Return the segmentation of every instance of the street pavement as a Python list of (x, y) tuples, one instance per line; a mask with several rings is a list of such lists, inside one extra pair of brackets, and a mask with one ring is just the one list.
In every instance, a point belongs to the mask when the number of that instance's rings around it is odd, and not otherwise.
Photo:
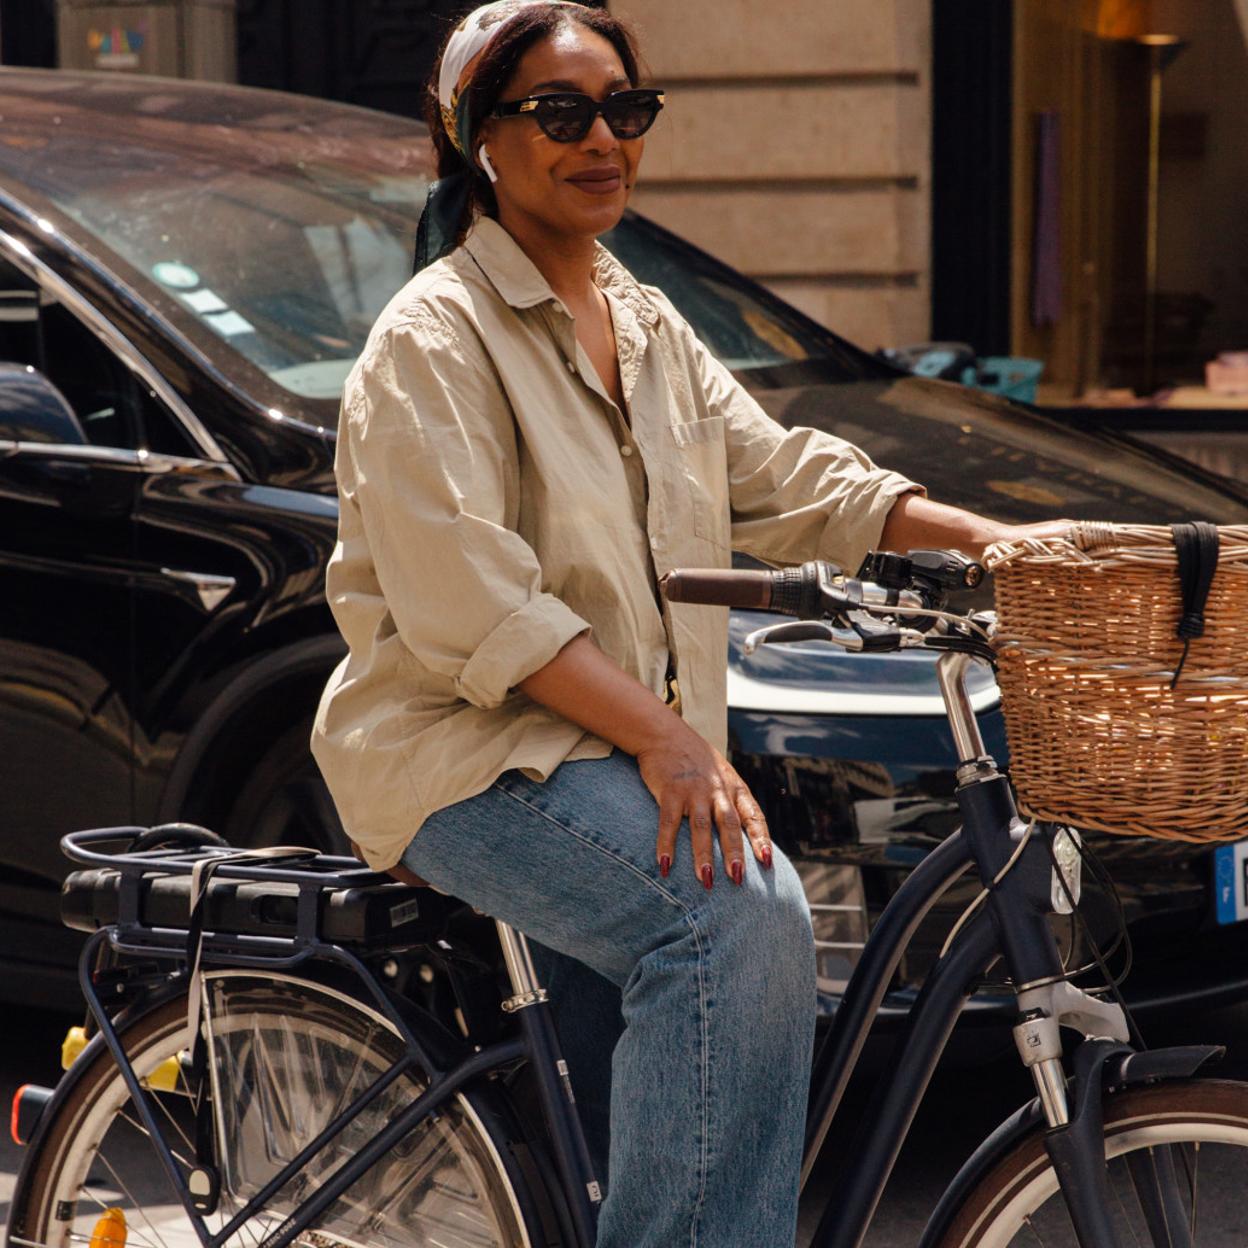
[[(928, 1214), (963, 1160), (992, 1128), (1030, 1095), (1030, 1082), (1009, 1050), (1006, 1031), (984, 1061), (982, 1043), (958, 1042), (952, 1058), (939, 1069), (914, 1125), (864, 1248), (902, 1248), (917, 1243)], [(0, 1107), (6, 1114), (16, 1087), (25, 1082), (53, 1083), (59, 1072), (59, 1044), (67, 1027), (81, 1019), (37, 1010), (20, 1014), (11, 1010), (0, 1046)], [(1248, 1006), (1209, 1014), (1171, 1017), (1164, 1026), (1153, 1022), (1144, 1031), (1152, 1045), (1203, 1042), (1227, 1043), (1232, 1055), (1218, 1073), (1248, 1079), (1248, 1010)], [(808, 1244), (835, 1183), (839, 1159), (826, 1149), (803, 1198), (799, 1245)], [(845, 1142), (864, 1117), (872, 1084), (888, 1066), (886, 1053), (878, 1053), (872, 1069), (858, 1080), (847, 1101), (838, 1137)], [(4, 1131), (0, 1144), (0, 1226), (7, 1225), (9, 1205), (21, 1154)], [(1203, 1248), (1245, 1248), (1240, 1240), (1201, 1240)]]

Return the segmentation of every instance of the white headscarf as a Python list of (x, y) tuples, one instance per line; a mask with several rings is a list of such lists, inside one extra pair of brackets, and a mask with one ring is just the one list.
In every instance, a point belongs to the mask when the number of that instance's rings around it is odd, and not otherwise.
[(446, 129), (456, 147), (460, 146), (456, 109), (458, 102), (458, 84), (465, 70), (488, 46), (501, 27), (511, 18), (524, 9), (537, 4), (558, 3), (580, 8), (569, 0), (493, 0), (470, 13), (459, 25), (450, 38), (444, 52), (439, 74), (438, 93), (443, 121)]

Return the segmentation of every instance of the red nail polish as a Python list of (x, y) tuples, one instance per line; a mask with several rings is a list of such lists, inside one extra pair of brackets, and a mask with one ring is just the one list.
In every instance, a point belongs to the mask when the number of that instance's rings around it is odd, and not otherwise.
[(708, 890), (712, 889), (713, 877), (713, 867), (708, 863), (702, 866), (700, 873), (704, 887)]
[(659, 865), (661, 876), (666, 878), (669, 873), (671, 865), (671, 857), (667, 853), (660, 856)]
[(762, 851), (762, 858), (763, 864), (766, 868), (771, 869), (773, 864), (773, 859), (772, 850), (770, 844), (764, 844)]
[(742, 860), (738, 859), (732, 861), (730, 868), (731, 877), (737, 886), (741, 886), (743, 882), (744, 865)]

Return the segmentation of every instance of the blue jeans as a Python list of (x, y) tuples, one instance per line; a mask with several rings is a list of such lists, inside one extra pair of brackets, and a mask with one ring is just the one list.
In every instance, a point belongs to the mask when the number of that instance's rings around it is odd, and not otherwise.
[(597, 1248), (789, 1248), (795, 1242), (799, 1176), (815, 1020), (815, 965), (810, 916), (801, 884), (789, 860), (776, 850), (772, 870), (761, 868), (747, 848), (744, 884), (739, 889), (728, 877), (717, 846), (714, 889), (707, 891), (693, 873), (687, 829), (683, 829), (670, 875), (662, 879), (656, 863), (657, 807), (632, 758), (617, 751), (606, 759), (564, 763), (545, 784), (508, 771), (488, 791), (431, 816), (405, 852), (402, 862), (430, 882), (526, 933), (555, 1006), (556, 1022), (599, 1177), (607, 1180)]

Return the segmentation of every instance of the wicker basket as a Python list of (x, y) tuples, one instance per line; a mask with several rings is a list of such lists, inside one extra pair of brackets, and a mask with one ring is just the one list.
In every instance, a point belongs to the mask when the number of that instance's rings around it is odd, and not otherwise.
[(1032, 817), (1082, 828), (1184, 841), (1211, 842), (1248, 837), (1248, 526), (1219, 528), (1219, 557), (1206, 608), (1204, 636), (1192, 640), (1177, 683), (1171, 688), (1185, 645), (1175, 634), (1182, 608), (1175, 546), (1169, 528), (1081, 523), (1064, 539), (999, 544), (988, 551), (985, 563), (994, 571), (999, 620), (999, 674), (1014, 782), (1022, 811)]

